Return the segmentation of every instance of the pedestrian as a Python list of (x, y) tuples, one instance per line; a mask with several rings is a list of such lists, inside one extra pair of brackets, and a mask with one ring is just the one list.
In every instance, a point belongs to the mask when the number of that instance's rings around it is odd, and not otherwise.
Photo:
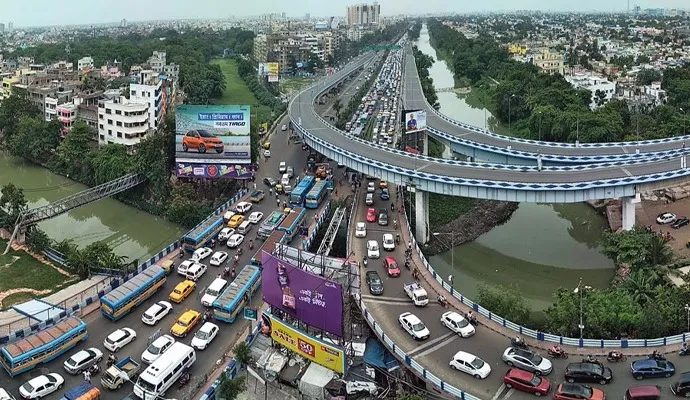
[(253, 190), (256, 191), (257, 190), (257, 186), (256, 183), (253, 183)]
[(273, 193), (273, 189), (271, 188), (269, 188), (269, 195), (273, 196), (272, 195)]
[(90, 380), (91, 375), (89, 371), (87, 370), (88, 371), (84, 371), (83, 376), (84, 374), (84, 381), (88, 383), (91, 383)]
[(277, 203), (277, 207), (280, 208), (280, 199), (278, 198), (276, 198)]
[(451, 286), (453, 285), (453, 278), (454, 278), (452, 274), (448, 276), (448, 281)]
[(411, 241), (408, 241), (408, 249), (410, 252), (412, 248), (412, 244)]

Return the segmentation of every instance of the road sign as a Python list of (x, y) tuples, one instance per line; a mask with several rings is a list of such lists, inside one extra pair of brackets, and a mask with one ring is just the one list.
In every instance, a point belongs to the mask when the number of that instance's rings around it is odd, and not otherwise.
[(397, 50), (401, 49), (401, 45), (365, 45), (367, 46), (362, 46), (362, 50), (366, 51), (373, 50), (371, 51), (388, 50)]
[(256, 308), (246, 307), (244, 309), (244, 318), (248, 320), (256, 321), (258, 316), (258, 312)]

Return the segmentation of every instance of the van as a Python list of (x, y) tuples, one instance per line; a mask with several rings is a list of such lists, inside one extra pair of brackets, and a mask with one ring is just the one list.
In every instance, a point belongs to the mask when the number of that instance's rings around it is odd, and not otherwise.
[(252, 225), (249, 221), (245, 221), (241, 223), (237, 229), (237, 233), (244, 235), (246, 235), (251, 229)]
[(213, 303), (217, 298), (224, 290), (228, 284), (228, 282), (221, 278), (216, 278), (208, 287), (205, 292), (201, 300), (202, 305), (207, 307), (211, 307)]
[(206, 272), (207, 268), (208, 267), (204, 264), (196, 263), (193, 265), (188, 269), (187, 270), (185, 274), (186, 278), (195, 282)]
[(286, 173), (282, 175), (281, 182), (280, 182), (282, 186), (286, 186), (290, 185), (290, 179), (289, 174)]
[(239, 202), (236, 207), (236, 211), (240, 214), (245, 214), (251, 210), (252, 206), (252, 204), (248, 202), (242, 201), (243, 202)]

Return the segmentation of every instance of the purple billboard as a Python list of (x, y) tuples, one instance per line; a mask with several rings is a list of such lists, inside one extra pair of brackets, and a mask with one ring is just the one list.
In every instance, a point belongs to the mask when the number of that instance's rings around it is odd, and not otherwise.
[(277, 308), (299, 320), (309, 325), (336, 335), (342, 337), (342, 324), (343, 306), (342, 289), (340, 284), (302, 270), (264, 251), (262, 251), (262, 299), (272, 306)]
[(229, 165), (225, 164), (197, 164), (177, 163), (176, 168), (176, 175), (179, 177), (191, 177), (216, 178), (250, 179), (257, 169), (257, 166), (253, 164)]

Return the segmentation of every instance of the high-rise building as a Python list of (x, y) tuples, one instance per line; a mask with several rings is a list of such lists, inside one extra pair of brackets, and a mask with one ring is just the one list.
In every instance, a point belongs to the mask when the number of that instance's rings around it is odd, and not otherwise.
[(346, 19), (348, 27), (359, 26), (378, 25), (380, 20), (380, 6), (376, 1), (372, 4), (368, 4), (364, 3), (350, 6), (347, 7), (346, 12)]
[(13, 22), (9, 22), (7, 26), (8, 33), (12, 33), (13, 31)]
[(4, 34), (5, 30), (5, 25), (4, 23), (0, 23), (0, 34)]

